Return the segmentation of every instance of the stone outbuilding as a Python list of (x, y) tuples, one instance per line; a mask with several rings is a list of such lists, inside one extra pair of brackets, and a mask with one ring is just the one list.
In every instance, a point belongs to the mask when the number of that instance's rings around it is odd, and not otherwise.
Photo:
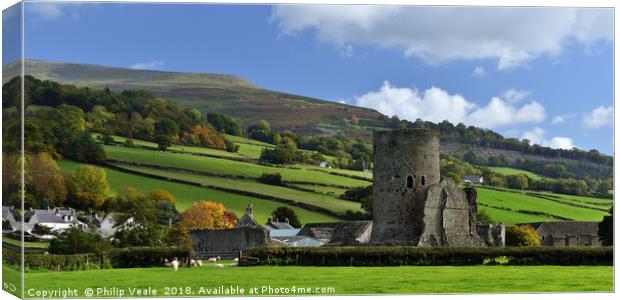
[(601, 246), (598, 234), (598, 222), (561, 221), (555, 222), (541, 222), (522, 224), (519, 225), (531, 225), (537, 232), (540, 239), (541, 245), (546, 246)]

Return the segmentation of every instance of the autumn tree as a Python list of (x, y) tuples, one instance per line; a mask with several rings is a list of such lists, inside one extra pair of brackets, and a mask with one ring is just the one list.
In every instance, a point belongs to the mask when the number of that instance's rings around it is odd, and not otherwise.
[(191, 208), (188, 209), (180, 215), (179, 225), (185, 228), (207, 228), (211, 229), (216, 228), (231, 228), (235, 226), (227, 216), (226, 218), (226, 209), (222, 204), (207, 200), (203, 200), (194, 204)]
[(53, 207), (63, 205), (67, 195), (67, 191), (64, 177), (59, 167), (49, 154), (44, 152), (32, 156), (26, 170), (29, 186), (34, 190), (33, 193), (39, 197), (47, 200), (49, 205)]
[(101, 207), (109, 190), (106, 173), (104, 169), (87, 165), (83, 165), (67, 176), (70, 203), (73, 207), (84, 209)]
[(147, 193), (147, 198), (156, 202), (161, 202), (161, 201), (169, 203), (173, 205), (176, 205), (176, 198), (169, 192), (165, 190), (161, 189), (154, 189)]
[(535, 229), (529, 225), (524, 225), (520, 226), (514, 225), (506, 228), (506, 246), (540, 246), (540, 241), (539, 236)]

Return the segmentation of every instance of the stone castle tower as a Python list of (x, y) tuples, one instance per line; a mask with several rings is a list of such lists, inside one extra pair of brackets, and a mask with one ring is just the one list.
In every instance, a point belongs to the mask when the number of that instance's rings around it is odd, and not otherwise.
[(477, 206), (475, 192), (466, 193), (451, 179), (440, 181), (439, 134), (428, 129), (404, 129), (391, 131), (378, 131), (374, 133), (373, 216), (371, 243), (381, 245), (449, 246), (470, 246), (485, 245), (476, 231), (476, 216)]
[(423, 228), (423, 217), (426, 189), (440, 181), (439, 158), (439, 134), (427, 129), (406, 129), (391, 131), (376, 131), (373, 136), (374, 158), (373, 217), (373, 226), (371, 239), (372, 243), (389, 244), (411, 244), (421, 236)]

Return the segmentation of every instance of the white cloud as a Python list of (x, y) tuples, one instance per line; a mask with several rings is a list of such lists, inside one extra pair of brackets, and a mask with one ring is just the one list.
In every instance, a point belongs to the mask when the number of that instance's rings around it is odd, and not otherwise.
[(80, 18), (80, 10), (85, 7), (92, 8), (98, 8), (101, 6), (97, 3), (91, 2), (90, 3), (68, 2), (45, 2), (40, 1), (36, 2), (25, 2), (24, 8), (25, 10), (25, 18), (29, 20), (34, 19), (37, 21), (54, 21), (62, 18), (63, 20), (70, 19), (76, 20)]
[(355, 105), (376, 109), (387, 116), (397, 115), (402, 119), (413, 121), (418, 118), (429, 121), (436, 122), (447, 120), (455, 124), (460, 122), (486, 128), (494, 128), (509, 125), (542, 122), (545, 118), (545, 108), (537, 102), (533, 101), (520, 107), (517, 107), (498, 97), (493, 97), (486, 106), (479, 106), (458, 94), (452, 95), (438, 87), (432, 87), (422, 92), (416, 89), (396, 87), (385, 81), (379, 90), (369, 92), (361, 96), (355, 97)]
[(26, 4), (27, 13), (31, 13), (36, 16), (44, 20), (54, 20), (59, 18), (65, 15), (61, 7), (63, 5), (59, 3), (47, 3), (35, 2), (31, 2)]
[(476, 66), (472, 74), (475, 76), (480, 77), (484, 77), (486, 75), (486, 71), (485, 71), (484, 67), (480, 66)]
[(583, 126), (588, 129), (596, 129), (601, 127), (608, 126), (612, 125), (613, 121), (613, 107), (611, 106), (607, 107), (599, 106), (589, 113), (583, 115), (582, 120)]
[(536, 144), (537, 144), (541, 145), (543, 141), (545, 132), (542, 128), (536, 127), (535, 127), (530, 131), (528, 131), (524, 133), (521, 137), (521, 139), (525, 139), (529, 140), (531, 145)]
[(600, 40), (612, 42), (613, 33), (613, 9), (574, 8), (480, 7), (416, 7), (372, 5), (277, 5), (272, 8), (271, 21), (277, 24), (281, 34), (294, 36), (307, 31), (313, 32), (318, 40), (340, 46), (351, 44), (400, 49), (405, 55), (418, 57), (431, 64), (460, 59), (497, 59), (498, 69), (502, 70), (520, 66), (541, 55), (555, 56), (562, 52), (563, 48), (572, 41), (577, 41), (587, 47)]
[(163, 61), (150, 61), (152, 62), (136, 63), (128, 67), (131, 69), (136, 69), (151, 70), (155, 70), (160, 69), (163, 65), (164, 64)]
[(577, 147), (573, 144), (573, 143), (572, 139), (567, 137), (553, 137), (552, 139), (543, 143), (543, 147), (544, 146), (557, 149), (572, 149)]
[(572, 114), (561, 114), (563, 115), (558, 115), (553, 118), (551, 123), (555, 125), (557, 124), (561, 124), (565, 122), (569, 119), (574, 117), (576, 115)]
[(530, 131), (526, 131), (520, 138), (529, 140), (531, 145), (537, 144), (539, 145), (556, 149), (571, 149), (577, 147), (573, 143), (572, 139), (567, 137), (554, 137), (548, 140), (545, 140), (545, 130), (539, 127), (535, 127)]
[(513, 103), (515, 103), (528, 97), (532, 94), (531, 93), (530, 91), (514, 89), (510, 89), (510, 90), (505, 91), (502, 96), (507, 101)]
[(487, 106), (477, 109), (468, 116), (468, 122), (477, 126), (485, 128), (493, 128), (501, 126), (518, 124), (539, 123), (545, 120), (545, 109), (540, 103), (533, 101), (520, 107), (517, 107), (512, 104), (497, 97), (493, 97)]

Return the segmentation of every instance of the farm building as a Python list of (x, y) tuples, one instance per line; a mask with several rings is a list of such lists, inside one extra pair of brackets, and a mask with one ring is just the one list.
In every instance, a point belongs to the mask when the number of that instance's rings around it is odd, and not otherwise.
[(520, 225), (530, 225), (537, 231), (542, 246), (599, 246), (601, 245), (598, 234), (598, 222), (559, 221), (557, 222), (541, 222), (522, 224)]
[(470, 183), (471, 184), (480, 185), (484, 184), (484, 179), (482, 176), (476, 175), (467, 175), (463, 177), (461, 182), (464, 184)]
[(372, 221), (346, 221), (344, 222), (312, 223), (306, 224), (297, 235), (300, 236), (309, 237), (321, 241), (326, 245), (357, 245), (366, 243), (369, 241), (372, 228)]
[(31, 232), (34, 228), (36, 224), (50, 228), (52, 231), (61, 232), (74, 225), (81, 226), (85, 226), (85, 224), (79, 221), (74, 209), (66, 208), (31, 209), (25, 212), (23, 216), (17, 212), (17, 210), (12, 207), (2, 207), (3, 221), (8, 221), (13, 229), (21, 228), (23, 221), (24, 228), (26, 232)]
[(281, 222), (272, 218), (268, 218), (267, 224), (263, 225), (264, 228), (270, 231), (272, 230), (285, 229), (294, 229), (294, 227), (289, 224), (289, 220), (287, 219)]

